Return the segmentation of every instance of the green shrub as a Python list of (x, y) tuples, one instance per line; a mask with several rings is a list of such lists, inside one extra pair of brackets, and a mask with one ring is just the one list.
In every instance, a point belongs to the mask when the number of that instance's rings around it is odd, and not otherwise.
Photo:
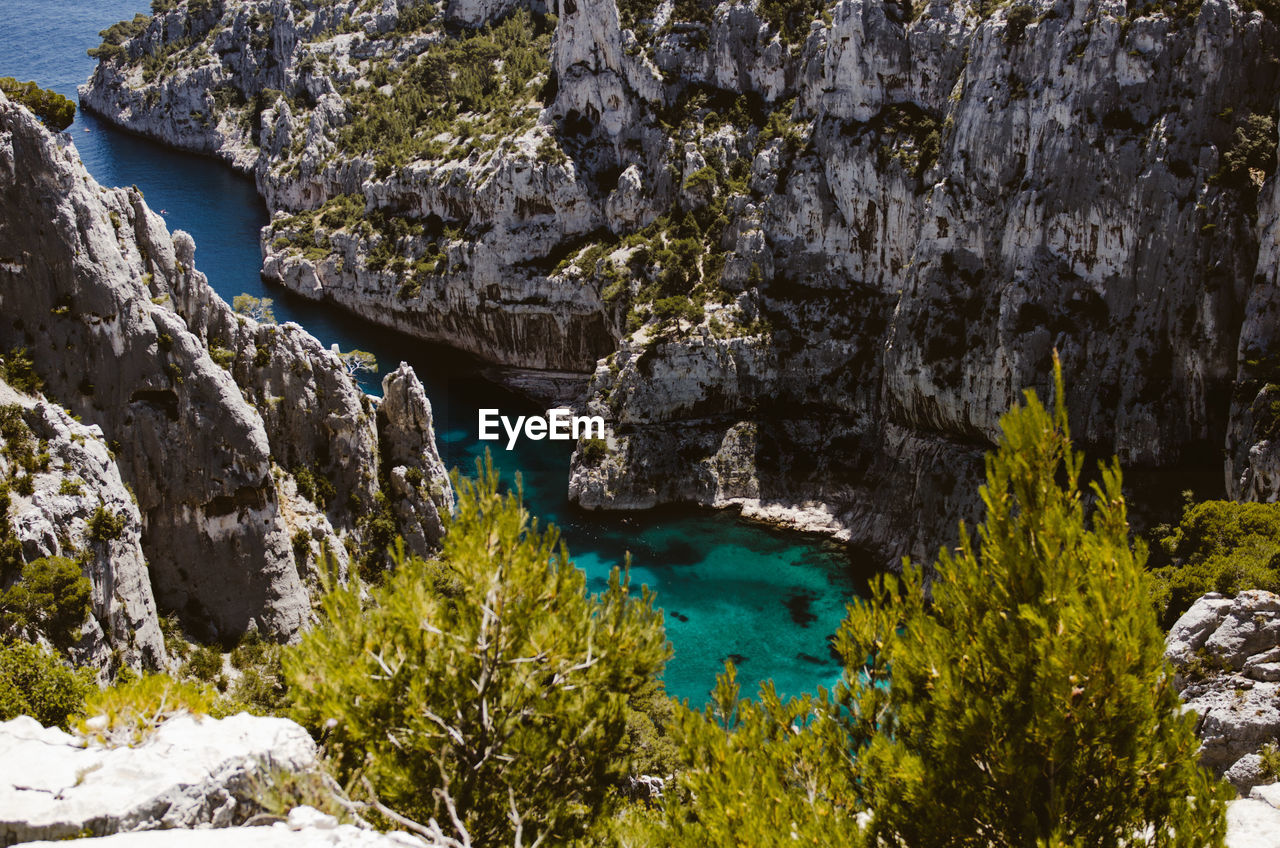
[(1, 77), (0, 88), (9, 99), (26, 107), (40, 119), (51, 132), (61, 132), (73, 124), (76, 107), (74, 102), (53, 91), (42, 89), (33, 81), (22, 83), (12, 77)]
[(663, 297), (653, 303), (653, 313), (661, 321), (667, 321), (681, 318), (696, 324), (703, 318), (703, 309), (688, 296), (677, 296)]
[(150, 17), (141, 13), (137, 13), (132, 20), (121, 21), (98, 33), (103, 42), (97, 47), (88, 49), (87, 53), (91, 57), (101, 60), (115, 60), (127, 57), (124, 43), (145, 31), (150, 22)]
[(88, 671), (73, 669), (65, 665), (55, 656), (44, 651), (36, 645), (20, 641), (0, 642), (0, 720), (8, 720), (20, 715), (32, 716), (44, 726), (57, 726), (68, 729), (70, 719), (82, 712), (85, 696), (94, 688)]
[(133, 746), (141, 742), (165, 721), (181, 714), (206, 715), (221, 717), (227, 714), (226, 706), (209, 687), (176, 680), (164, 674), (147, 674), (124, 683), (90, 693), (84, 701), (82, 712), (86, 717), (77, 722), (75, 729), (81, 734), (113, 747)]
[(517, 832), (530, 843), (564, 844), (581, 833), (608, 801), (610, 782), (623, 772), (628, 697), (641, 690), (661, 669), (668, 654), (659, 612), (653, 610), (648, 592), (630, 598), (628, 581), (615, 571), (604, 594), (587, 596), (584, 574), (571, 564), (554, 528), (538, 529), (513, 494), (499, 494), (497, 473), (487, 465), (478, 480), (458, 480), (458, 505), (439, 562), (428, 563), (400, 556), (383, 585), (368, 591), (371, 603), (364, 609), (361, 586), (334, 589), (323, 601), (324, 621), (286, 654), (285, 667), (299, 720), (318, 731), (330, 722), (326, 744), (342, 780), (362, 769), (380, 798), (403, 815), (448, 823), (453, 808), (474, 845), (511, 844)]
[(223, 667), (223, 656), (215, 646), (199, 645), (192, 651), (184, 667), (184, 674), (204, 682), (213, 683), (222, 675)]
[(582, 464), (589, 467), (597, 466), (604, 460), (608, 453), (607, 443), (604, 439), (592, 437), (581, 440), (579, 458)]
[(122, 513), (117, 513), (108, 509), (104, 505), (99, 505), (87, 522), (88, 534), (89, 539), (96, 543), (104, 543), (118, 539), (122, 536), (126, 525), (126, 516)]
[[(767, 683), (758, 704), (740, 701), (731, 665), (704, 714), (681, 712), (676, 727), (686, 765), (653, 845), (732, 846), (749, 832), (753, 844), (932, 846), (1222, 846), (1227, 788), (1199, 766), (1194, 715), (1184, 713), (1164, 656), (1164, 636), (1149, 602), (1143, 549), (1130, 541), (1118, 465), (1103, 467), (1088, 510), (1078, 482), (1084, 457), (1071, 447), (1060, 373), (1056, 368), (1056, 402), (1052, 414), (1031, 394), (1001, 419), (1002, 441), (986, 461), (985, 518), (973, 537), (963, 527), (958, 547), (940, 552), (926, 598), (924, 569), (906, 562), (901, 576), (877, 577), (866, 600), (851, 607), (835, 641), (846, 671), (835, 690), (783, 704)], [(864, 829), (854, 819), (869, 812)]]
[(1230, 143), (1224, 150), (1217, 178), (1226, 184), (1239, 186), (1248, 185), (1254, 180), (1259, 185), (1275, 171), (1277, 142), (1275, 118), (1271, 115), (1246, 113), (1234, 129)]
[(233, 311), (238, 314), (246, 316), (260, 323), (275, 323), (272, 298), (259, 298), (246, 293), (233, 297)]
[(1027, 26), (1036, 20), (1037, 14), (1034, 7), (1025, 3), (1020, 3), (1011, 7), (1007, 14), (1003, 39), (1006, 44), (1016, 44), (1022, 41)]
[(230, 662), (241, 674), (231, 689), (232, 700), (254, 714), (277, 714), (288, 706), (288, 689), (284, 679), (282, 664), (282, 650), (279, 645), (262, 639), (257, 631), (249, 631), (231, 653)]
[(25, 348), (15, 348), (10, 351), (0, 364), (0, 376), (16, 391), (30, 395), (39, 393), (43, 388), (43, 383), (36, 371), (29, 353)]
[(326, 507), (336, 495), (336, 491), (332, 483), (324, 473), (298, 464), (292, 472), (296, 482), (298, 493), (322, 509)]
[(1156, 583), (1154, 595), (1161, 625), (1168, 629), (1203, 594), (1214, 591), (1230, 595), (1249, 589), (1280, 591), (1280, 504), (1238, 503), (1227, 501), (1209, 501), (1187, 506), (1178, 527), (1160, 540), (1160, 547), (1170, 562), (1152, 570)]
[(869, 601), (852, 609), (836, 640), (851, 679), (865, 680), (845, 705), (852, 737), (862, 744), (853, 770), (867, 808), (875, 812), (867, 835), (917, 846), (946, 845), (952, 833), (981, 834), (985, 845), (1152, 845), (1147, 828), (1156, 828), (1156, 844), (1175, 846), (1221, 845), (1225, 828), (1223, 787), (1198, 765), (1195, 716), (1185, 714), (1164, 659), (1164, 635), (1150, 606), (1144, 547), (1131, 545), (1118, 464), (1101, 467), (1090, 516), (1078, 485), (1083, 456), (1071, 448), (1060, 372), (1057, 368), (1055, 412), (1046, 411), (1031, 392), (1001, 420), (1002, 441), (986, 462), (985, 519), (974, 539), (965, 530), (955, 551), (941, 550), (927, 602), (922, 568), (908, 566), (899, 580), (888, 575), (876, 580)]
[(226, 370), (231, 370), (236, 358), (236, 353), (232, 350), (217, 346), (212, 346), (209, 350), (211, 359), (220, 367)]
[(0, 595), (0, 635), (18, 636), (33, 630), (43, 634), (56, 645), (65, 647), (75, 640), (89, 610), (91, 585), (76, 562), (62, 557), (36, 559), (22, 567), (20, 579)]

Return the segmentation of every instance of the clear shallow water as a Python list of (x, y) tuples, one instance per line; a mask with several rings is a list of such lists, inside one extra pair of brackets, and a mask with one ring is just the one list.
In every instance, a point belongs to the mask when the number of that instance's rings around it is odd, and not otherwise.
[[(108, 127), (82, 112), (69, 132), (90, 172), (104, 185), (138, 185), (153, 209), (162, 210), (171, 229), (186, 229), (196, 239), (196, 263), (227, 301), (242, 292), (274, 298), (277, 320), (299, 322), (326, 344), (372, 351), (385, 372), (404, 359), (414, 365), (433, 403), (440, 449), (447, 465), (470, 472), (488, 444), (505, 476), (521, 475), (526, 502), (536, 516), (560, 526), (575, 563), (586, 572), (593, 590), (605, 587), (609, 570), (631, 553), (633, 582), (654, 587), (675, 653), (664, 677), (670, 693), (702, 704), (726, 658), (736, 661), (744, 691), (753, 691), (754, 682), (772, 678), (782, 693), (799, 694), (833, 682), (840, 673), (827, 645), (858, 585), (853, 561), (844, 549), (801, 534), (777, 532), (721, 513), (675, 508), (635, 515), (597, 516), (572, 509), (565, 493), (569, 448), (562, 443), (526, 443), (512, 451), (475, 440), (478, 407), (499, 407), (507, 414), (530, 412), (529, 403), (477, 376), (475, 363), (457, 352), (411, 340), (261, 282), (258, 231), (268, 216), (251, 183), (213, 160), (176, 152)], [(7, 0), (6, 26), (0, 29), (0, 75), (32, 79), (75, 100), (77, 86), (89, 78), (94, 64), (84, 51), (98, 43), (97, 31), (147, 8), (146, 0)]]

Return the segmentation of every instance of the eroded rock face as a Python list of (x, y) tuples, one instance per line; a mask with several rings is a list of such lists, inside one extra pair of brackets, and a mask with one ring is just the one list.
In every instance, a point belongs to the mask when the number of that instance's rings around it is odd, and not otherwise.
[[(610, 439), (576, 456), (570, 494), (585, 507), (625, 509), (673, 501), (735, 506), (835, 533), (883, 552), (928, 557), (973, 510), (981, 454), (998, 436), (998, 417), (1030, 387), (1046, 394), (1055, 349), (1063, 362), (1074, 438), (1132, 468), (1215, 471), (1225, 446), (1230, 494), (1268, 500), (1280, 495), (1272, 405), (1277, 201), (1274, 154), (1248, 160), (1238, 138), (1274, 145), (1280, 35), (1274, 22), (1229, 0), (1205, 0), (1193, 16), (1130, 8), (1117, 0), (1037, 0), (988, 12), (963, 3), (902, 4), (841, 0), (783, 33), (749, 4), (724, 2), (682, 22), (673, 3), (627, 4), (627, 21), (614, 2), (558, 0), (545, 86), (527, 106), (538, 115), (472, 150), (453, 143), (397, 166), (339, 147), (353, 96), (373, 84), (360, 63), (367, 58), (401, 68), (433, 43), (430, 32), (386, 29), (386, 11), (354, 13), (352, 31), (333, 33), (330, 11), (306, 2), (276, 11), (260, 52), (222, 53), (224, 34), (156, 81), (126, 63), (102, 63), (83, 101), (126, 127), (196, 150), (213, 145), (225, 159), (253, 172), (276, 217), (265, 236), (267, 274), (294, 289), (420, 336), (465, 348), (501, 365), (594, 373), (584, 405), (610, 420)], [(410, 219), (422, 232), (359, 234), (339, 220), (299, 220), (347, 195), (372, 212)], [(694, 303), (662, 318), (654, 291), (677, 263), (701, 267), (702, 282), (662, 293)], [(227, 3), (223, 28), (253, 40), (265, 3)], [(259, 111), (212, 108), (229, 85), (247, 103), (271, 88)], [(449, 4), (460, 20), (504, 14), (509, 3)], [(660, 251), (680, 239), (701, 240), (694, 253), (662, 260)], [(136, 52), (164, 34), (156, 23), (127, 49)], [(388, 249), (403, 261), (399, 269), (367, 260)], [(712, 209), (692, 235), (684, 218)]]
[[(194, 243), (184, 232), (171, 234), (135, 191), (103, 189), (87, 175), (73, 147), (50, 135), (26, 111), (0, 99), (0, 197), (12, 213), (0, 220), (0, 305), (8, 319), (0, 329), (0, 347), (28, 347), (47, 394), (102, 431), (125, 480), (136, 493), (142, 544), (159, 608), (178, 611), (195, 636), (231, 640), (252, 627), (287, 639), (311, 614), (305, 579), (324, 548), (334, 553), (344, 573), (347, 540), (360, 544), (362, 517), (372, 510), (379, 493), (380, 438), (372, 401), (362, 393), (338, 356), (295, 325), (262, 324), (234, 313), (195, 268)], [(412, 405), (395, 423), (395, 444), (415, 446), (398, 452), (396, 462), (422, 489), (387, 493), (393, 507), (404, 515), (424, 554), (439, 540), (439, 517), (451, 509), (451, 492), (430, 431), (409, 432), (417, 423), (430, 428), (430, 413)], [(407, 367), (399, 379), (418, 383)]]
[(5, 846), (40, 839), (54, 840), (131, 831), (209, 826), (226, 828), (243, 822), (256, 811), (254, 781), (263, 782), (273, 769), (298, 773), (316, 766), (316, 746), (302, 726), (286, 719), (240, 714), (222, 719), (184, 715), (166, 721), (135, 747), (105, 748), (54, 728), (43, 728), (33, 719), (23, 716), (0, 724), (0, 841)]
[(1213, 592), (1199, 599), (1176, 623), (1166, 639), (1166, 655), (1177, 670), (1180, 693), (1187, 706), (1199, 715), (1198, 733), (1202, 741), (1201, 762), (1229, 780), (1244, 795), (1257, 784), (1274, 780), (1263, 774), (1259, 752), (1263, 745), (1280, 741), (1280, 596), (1260, 589), (1240, 592), (1233, 600)]
[(436, 449), (431, 405), (413, 369), (404, 362), (400, 367), (383, 378), (383, 398), (378, 407), (379, 431), (381, 438), (381, 454), (408, 550), (420, 556), (425, 556), (439, 545), (444, 533), (444, 518), (452, 512), (454, 501), (447, 471)]
[(92, 181), (72, 148), (49, 134), (26, 111), (0, 100), (0, 197), (8, 212), (0, 222), (0, 307), (10, 319), (0, 330), (5, 348), (27, 347), (50, 394), (83, 419), (98, 424), (115, 451), (122, 475), (133, 487), (144, 524), (143, 542), (158, 603), (229, 638), (245, 631), (251, 621), (268, 632), (290, 635), (302, 625), (308, 609), (307, 596), (298, 578), (270, 472), (270, 447), (259, 413), (245, 401), (229, 374), (212, 361), (208, 351), (174, 311), (152, 301), (153, 286), (164, 288), (198, 272), (179, 262), (168, 231), (135, 190), (106, 190)]
[[(79, 664), (96, 668), (103, 677), (126, 665), (136, 671), (164, 667), (165, 648), (141, 542), (142, 518), (123, 482), (99, 426), (83, 426), (57, 405), (18, 393), (0, 379), (0, 409), (22, 421), (17, 439), (31, 439), (30, 448), (48, 451), (49, 467), (32, 475), (31, 494), (10, 487), (7, 521), (15, 538), (21, 543), (23, 562), (58, 556), (80, 561), (91, 586), (91, 613), (69, 655)], [(6, 456), (14, 446), (0, 433), (0, 478), (11, 482), (21, 473)], [(111, 532), (94, 533), (91, 523), (99, 512), (112, 518)]]

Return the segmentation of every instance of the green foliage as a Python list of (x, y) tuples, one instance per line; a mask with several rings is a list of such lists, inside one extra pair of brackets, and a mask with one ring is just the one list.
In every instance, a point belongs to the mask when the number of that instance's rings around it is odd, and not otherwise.
[(241, 673), (231, 688), (231, 700), (255, 714), (277, 714), (287, 708), (289, 700), (282, 664), (282, 650), (279, 645), (262, 639), (257, 631), (249, 631), (231, 653), (230, 659), (232, 666)]
[(1007, 44), (1016, 44), (1021, 43), (1027, 26), (1036, 20), (1037, 14), (1034, 7), (1026, 3), (1019, 3), (1010, 8), (1006, 16), (1006, 24), (1002, 40)]
[(299, 494), (323, 509), (331, 502), (336, 493), (333, 484), (323, 472), (299, 465), (294, 467), (293, 472)]
[(55, 656), (30, 643), (21, 641), (0, 642), (0, 720), (6, 721), (20, 715), (29, 715), (44, 725), (68, 728), (70, 719), (82, 711), (86, 694), (93, 688), (89, 672), (67, 667)]
[(599, 465), (608, 454), (607, 442), (603, 439), (596, 437), (582, 439), (579, 446), (581, 464), (591, 467)]
[(1222, 787), (1198, 766), (1194, 716), (1184, 714), (1163, 658), (1164, 635), (1150, 606), (1144, 548), (1131, 546), (1118, 465), (1104, 466), (1092, 490), (1095, 504), (1087, 518), (1078, 480), (1084, 457), (1071, 448), (1059, 371), (1055, 412), (1048, 412), (1032, 394), (1002, 418), (1002, 440), (996, 453), (988, 456), (981, 495), (986, 515), (975, 540), (963, 529), (956, 551), (941, 551), (927, 603), (922, 568), (907, 565), (900, 580), (888, 575), (876, 580), (868, 603), (852, 607), (836, 643), (860, 685), (845, 705), (852, 739), (862, 740), (853, 767), (866, 806), (875, 812), (867, 835), (886, 844), (920, 846), (957, 844), (952, 834), (981, 834), (983, 844), (1014, 846), (1036, 844), (1221, 846), (1225, 826)]
[(663, 826), (646, 828), (643, 821), (634, 823), (648, 844), (686, 848), (736, 848), (744, 845), (769, 844), (809, 846), (813, 848), (845, 848), (864, 844), (855, 818), (856, 800), (849, 761), (849, 741), (811, 697), (783, 704), (768, 682), (762, 688), (759, 703), (740, 700), (735, 670), (731, 663), (719, 678), (712, 704), (700, 713), (683, 708), (677, 718), (675, 731), (686, 765), (678, 775), (678, 802), (668, 804)]
[(74, 120), (76, 107), (74, 102), (53, 91), (42, 89), (33, 81), (23, 83), (11, 77), (0, 77), (0, 89), (9, 99), (26, 107), (40, 119), (51, 132), (61, 132), (68, 128)]
[(779, 34), (784, 44), (791, 44), (801, 41), (808, 33), (810, 24), (818, 13), (822, 12), (829, 4), (826, 0), (760, 0), (756, 13), (774, 28)]
[(679, 749), (672, 734), (679, 704), (667, 694), (661, 680), (651, 679), (629, 698), (626, 728), (627, 736), (625, 748), (631, 774), (663, 776), (673, 774), (679, 767)]
[(62, 557), (51, 557), (34, 560), (22, 567), (20, 579), (0, 595), (0, 635), (17, 636), (34, 631), (44, 634), (54, 644), (63, 647), (73, 643), (88, 612), (91, 589), (90, 581), (84, 576), (78, 563)]
[(342, 780), (362, 770), (380, 797), (400, 813), (423, 820), (454, 821), (454, 832), (480, 845), (510, 844), (517, 839), (562, 844), (581, 833), (606, 802), (611, 781), (623, 773), (628, 697), (641, 690), (661, 669), (669, 653), (658, 613), (647, 591), (630, 598), (628, 581), (615, 571), (604, 594), (587, 597), (584, 574), (571, 564), (554, 528), (541, 529), (530, 520), (517, 495), (498, 493), (498, 474), (486, 464), (478, 480), (458, 480), (458, 505), (439, 562), (427, 563), (399, 555), (383, 585), (367, 591), (371, 605), (364, 609), (360, 585), (333, 589), (323, 601), (324, 622), (285, 655), (285, 668), (300, 721), (318, 730), (333, 720), (326, 744)]
[(1160, 541), (1161, 550), (1169, 559), (1169, 564), (1153, 569), (1156, 582), (1155, 598), (1161, 625), (1167, 629), (1203, 594), (1214, 591), (1229, 595), (1248, 589), (1280, 590), (1280, 504), (1238, 503), (1227, 501), (1209, 501), (1186, 506), (1180, 524)]
[(375, 355), (367, 351), (356, 349), (338, 354), (344, 368), (349, 375), (358, 378), (361, 374), (376, 373), (378, 368), (377, 360)]
[(275, 318), (272, 308), (274, 299), (268, 298), (259, 298), (246, 293), (234, 296), (233, 303), (233, 309), (237, 314), (244, 315), (261, 323), (275, 323)]
[(1246, 113), (1234, 128), (1230, 144), (1224, 150), (1217, 179), (1228, 185), (1243, 186), (1251, 184), (1258, 187), (1275, 171), (1277, 142), (1275, 116), (1253, 113)]
[(184, 674), (203, 682), (214, 683), (222, 675), (223, 667), (223, 655), (215, 646), (199, 645), (192, 651), (184, 667)]
[(233, 350), (227, 349), (216, 345), (209, 348), (210, 358), (220, 367), (226, 370), (231, 370), (236, 358), (236, 354)]
[(92, 692), (85, 698), (82, 713), (88, 719), (81, 719), (75, 728), (80, 734), (112, 747), (136, 746), (166, 720), (182, 714), (224, 716), (229, 713), (226, 706), (208, 686), (176, 680), (164, 674), (148, 674), (108, 688)]
[(16, 391), (30, 395), (40, 392), (43, 388), (43, 382), (35, 370), (33, 361), (26, 348), (13, 348), (0, 362), (0, 377)]
[(126, 525), (126, 516), (122, 513), (116, 513), (99, 504), (89, 519), (87, 525), (89, 539), (96, 543), (104, 543), (121, 538)]
[(878, 119), (883, 144), (879, 152), (880, 166), (886, 166), (890, 160), (896, 160), (914, 176), (920, 179), (937, 160), (941, 151), (941, 124), (933, 115), (910, 103), (900, 103), (886, 106)]
[[(509, 136), (535, 118), (532, 112), (522, 117), (523, 107), (537, 96), (530, 84), (537, 75), (549, 73), (551, 20), (522, 10), (480, 30), (464, 32), (431, 45), (415, 60), (393, 70), (383, 65), (372, 77), (375, 87), (345, 91), (350, 117), (339, 138), (339, 148), (351, 155), (371, 155), (377, 162), (379, 176), (386, 177), (394, 167), (419, 159), (441, 158), (450, 148), (459, 159), (473, 149), (471, 135)], [(378, 90), (384, 83), (393, 86), (389, 97)], [(436, 139), (443, 135), (453, 139), (447, 144)]]
[(624, 28), (634, 28), (642, 21), (651, 20), (656, 12), (659, 3), (655, 0), (618, 0), (618, 7), (621, 24)]
[(0, 478), (0, 586), (17, 577), (23, 565), (23, 553), (21, 543), (14, 532), (7, 514), (11, 504), (10, 483)]
[(683, 319), (696, 324), (703, 318), (703, 312), (701, 307), (687, 296), (672, 296), (659, 299), (653, 303), (653, 313), (661, 322)]
[(124, 43), (145, 31), (150, 22), (150, 17), (141, 13), (137, 13), (132, 20), (121, 21), (100, 32), (99, 36), (103, 39), (101, 44), (95, 48), (90, 48), (87, 52), (89, 56), (101, 60), (113, 60), (126, 57), (127, 53), (124, 47)]
[(902, 575), (877, 578), (866, 601), (852, 607), (835, 640), (847, 673), (835, 690), (783, 704), (766, 683), (758, 704), (738, 701), (734, 669), (729, 666), (706, 712), (679, 714), (676, 733), (686, 766), (662, 827), (636, 824), (650, 845), (740, 846), (745, 832), (758, 844), (928, 846), (1221, 846), (1228, 789), (1199, 766), (1194, 715), (1184, 714), (1163, 656), (1164, 635), (1150, 607), (1143, 548), (1131, 545), (1118, 467), (1102, 467), (1088, 512), (1078, 483), (1083, 457), (1071, 448), (1059, 371), (1055, 409), (1049, 413), (1032, 394), (1002, 418), (1002, 442), (986, 464), (985, 518), (974, 539), (963, 528), (957, 549), (940, 553), (926, 597), (924, 569), (906, 562)]

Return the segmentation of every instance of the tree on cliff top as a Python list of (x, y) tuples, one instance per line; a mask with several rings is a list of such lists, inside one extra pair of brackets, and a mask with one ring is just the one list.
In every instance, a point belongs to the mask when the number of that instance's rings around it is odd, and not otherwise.
[(61, 132), (68, 128), (74, 120), (76, 106), (71, 100), (55, 92), (41, 88), (33, 81), (23, 83), (11, 77), (1, 77), (0, 88), (9, 99), (24, 106), (34, 113), (51, 132)]
[(853, 605), (836, 641), (846, 666), (845, 680), (831, 693), (783, 704), (767, 685), (758, 704), (737, 701), (732, 667), (721, 681), (715, 705), (702, 713), (685, 712), (678, 726), (686, 767), (664, 821), (648, 835), (651, 845), (737, 846), (746, 832), (759, 844), (933, 846), (1221, 846), (1225, 830), (1223, 785), (1198, 766), (1194, 716), (1184, 715), (1163, 656), (1164, 634), (1157, 625), (1143, 547), (1131, 544), (1118, 466), (1102, 467), (1087, 509), (1080, 485), (1082, 455), (1071, 448), (1059, 369), (1055, 368), (1056, 404), (1051, 413), (1031, 393), (1001, 419), (1003, 439), (986, 461), (985, 518), (974, 539), (963, 527), (958, 548), (940, 553), (927, 599), (923, 568), (906, 563), (902, 577), (880, 576), (866, 601)]
[(986, 483), (980, 491), (986, 517), (974, 540), (962, 526), (959, 547), (941, 552), (927, 602), (922, 568), (907, 566), (901, 579), (885, 577), (876, 582), (870, 602), (853, 607), (838, 637), (838, 647), (859, 684), (846, 700), (851, 735), (865, 743), (853, 766), (873, 815), (870, 835), (889, 845), (921, 846), (1050, 844), (1188, 846), (1221, 845), (1225, 828), (1222, 787), (1198, 766), (1194, 716), (1184, 714), (1163, 657), (1164, 635), (1156, 623), (1143, 547), (1130, 541), (1118, 463), (1100, 467), (1088, 518), (1079, 480), (1083, 457), (1070, 444), (1060, 368), (1055, 364), (1056, 401), (1052, 414), (1031, 393), (1001, 419), (1002, 442), (986, 463)]

